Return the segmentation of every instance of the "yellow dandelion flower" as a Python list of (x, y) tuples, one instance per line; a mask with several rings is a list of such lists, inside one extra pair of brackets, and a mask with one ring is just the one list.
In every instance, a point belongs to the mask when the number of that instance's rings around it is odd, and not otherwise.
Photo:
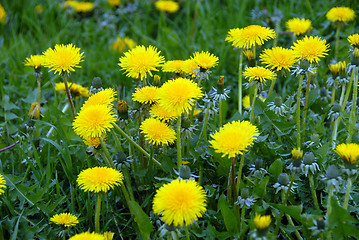
[(0, 4), (0, 23), (5, 24), (6, 20), (6, 16), (7, 14), (3, 6)]
[(3, 189), (6, 189), (6, 181), (3, 176), (3, 175), (0, 174), (0, 195), (1, 195), (6, 191)]
[(132, 97), (133, 101), (135, 101), (139, 102), (143, 104), (151, 104), (157, 101), (158, 99), (158, 87), (152, 86), (147, 86), (140, 88), (136, 88), (134, 94), (133, 92)]
[(93, 232), (94, 233), (86, 232), (82, 232), (84, 233), (77, 234), (73, 236), (70, 238), (68, 239), (71, 240), (106, 240), (105, 236), (101, 234)]
[[(75, 96), (79, 96), (88, 97), (89, 95), (89, 89), (78, 84), (70, 82), (68, 82), (68, 86), (70, 90), (70, 92), (74, 94)], [(56, 83), (55, 88), (55, 90), (61, 92), (65, 93), (66, 92), (65, 83), (61, 82), (62, 83)]]
[(78, 64), (83, 61), (83, 53), (80, 53), (80, 48), (75, 47), (73, 44), (69, 44), (65, 45), (61, 44), (56, 44), (54, 48), (55, 49), (50, 48), (48, 49), (43, 53), (44, 57), (44, 66), (50, 68), (49, 72), (50, 71), (54, 71), (55, 75), (57, 73), (62, 74), (63, 72), (70, 73), (70, 71), (75, 71), (73, 67), (82, 68)]
[[(101, 145), (100, 137), (96, 136), (97, 137), (88, 137), (84, 139), (83, 140), (85, 144), (86, 145), (90, 147), (94, 147), (96, 148)], [(102, 134), (104, 135), (102, 137), (104, 142), (105, 142), (106, 134)]]
[(84, 108), (79, 112), (73, 122), (73, 128), (76, 134), (80, 136), (81, 138), (86, 139), (90, 137), (98, 137), (103, 135), (106, 131), (111, 129), (116, 120), (116, 114), (108, 106), (104, 105), (91, 105)]
[(158, 103), (157, 103), (152, 106), (149, 112), (151, 116), (155, 117), (163, 121), (169, 121), (178, 117), (178, 116), (175, 111), (171, 111), (165, 108), (165, 107)]
[(66, 1), (64, 4), (64, 8), (67, 8), (69, 6), (73, 8), (75, 12), (82, 13), (91, 12), (94, 8), (94, 3), (92, 2), (84, 2), (70, 1)]
[(335, 78), (341, 73), (345, 73), (346, 71), (346, 62), (344, 61), (340, 61), (337, 63), (333, 63), (328, 66), (330, 71), (333, 76), (333, 78)]
[(112, 189), (116, 186), (120, 186), (123, 182), (124, 178), (122, 172), (113, 168), (103, 167), (92, 167), (94, 168), (89, 168), (85, 170), (82, 170), (77, 179), (77, 183), (78, 183), (80, 188), (86, 192), (88, 191), (97, 193), (102, 192), (106, 193), (107, 191)]
[(142, 80), (147, 77), (147, 74), (152, 75), (151, 71), (159, 71), (156, 68), (162, 65), (164, 61), (164, 57), (159, 55), (160, 54), (155, 47), (151, 46), (147, 48), (144, 46), (138, 46), (123, 54), (125, 55), (119, 59), (120, 61), (119, 65), (121, 69), (127, 72), (126, 76), (136, 79), (140, 79)]
[(35, 6), (35, 12), (37, 15), (41, 15), (43, 13), (44, 9), (43, 5), (39, 4)]
[(315, 37), (311, 36), (310, 37), (306, 36), (301, 40), (297, 40), (291, 48), (294, 52), (295, 56), (301, 59), (302, 58), (307, 60), (311, 63), (316, 62), (314, 63), (318, 63), (320, 57), (324, 57), (329, 54), (327, 53), (329, 50), (329, 45), (327, 44), (325, 38), (323, 41), (320, 37), (316, 36)]
[(253, 125), (247, 121), (234, 121), (224, 125), (221, 129), (210, 136), (214, 139), (209, 141), (212, 147), (218, 153), (222, 153), (222, 157), (228, 155), (229, 158), (236, 157), (234, 156), (238, 154), (242, 154), (248, 150), (249, 146), (251, 146), (259, 134), (257, 127)]
[(197, 70), (199, 70), (199, 66), (192, 60), (194, 59), (187, 59), (189, 60), (185, 60), (182, 65), (182, 71), (192, 77), (195, 77), (196, 75)]
[(193, 180), (183, 180), (175, 179), (169, 183), (164, 185), (156, 191), (153, 202), (153, 207), (154, 213), (162, 215), (162, 220), (168, 225), (181, 226), (185, 225), (189, 225), (198, 220), (203, 214), (206, 210), (206, 200), (207, 196), (203, 188), (198, 183)]
[(247, 67), (243, 73), (243, 77), (244, 75), (247, 79), (248, 77), (248, 81), (254, 81), (262, 83), (266, 81), (267, 80), (273, 80), (276, 76), (276, 74), (270, 70), (263, 67), (258, 66), (256, 67)]
[(195, 52), (191, 58), (201, 69), (207, 70), (216, 66), (218, 63), (219, 58), (212, 54), (208, 52), (205, 52), (201, 51), (201, 53), (197, 52)]
[(293, 32), (293, 34), (297, 36), (305, 34), (307, 32), (312, 29), (312, 27), (311, 20), (302, 18), (303, 19), (296, 18), (295, 18), (288, 20), (286, 23), (286, 27), (288, 31)]
[(177, 12), (179, 8), (179, 4), (177, 2), (169, 0), (159, 0), (154, 3), (156, 8), (161, 11), (168, 12), (168, 13), (172, 13)]
[(245, 108), (250, 108), (251, 104), (250, 101), (250, 97), (251, 96), (247, 95), (243, 97), (242, 102), (242, 106)]
[(103, 236), (105, 237), (105, 240), (112, 240), (115, 234), (112, 232), (104, 232)]
[(126, 37), (123, 38), (119, 37), (118, 37), (115, 42), (113, 42), (110, 46), (111, 50), (116, 51), (121, 53), (127, 49), (131, 49), (135, 47), (137, 44), (133, 39)]
[(159, 90), (158, 94), (159, 102), (163, 106), (170, 111), (176, 112), (178, 116), (185, 112), (188, 112), (189, 108), (193, 105), (195, 100), (202, 97), (203, 93), (201, 89), (198, 84), (189, 79), (181, 77), (173, 80), (170, 80), (163, 84)]
[(334, 7), (329, 10), (326, 15), (327, 19), (331, 21), (340, 22), (342, 22), (353, 21), (355, 17), (355, 11), (352, 9), (348, 7), (344, 7), (340, 6), (342, 7)]
[(275, 36), (275, 31), (269, 28), (257, 25), (251, 25), (241, 29), (235, 28), (237, 29), (232, 29), (229, 31), (225, 40), (232, 43), (233, 46), (237, 48), (247, 48), (245, 49), (251, 48), (255, 46), (259, 46), (264, 44), (264, 42), (274, 38)]
[(247, 60), (249, 60), (253, 58), (254, 58), (254, 54), (252, 50), (248, 49), (247, 49), (243, 51), (243, 53), (245, 56)]
[(357, 48), (359, 48), (359, 34), (357, 33), (355, 34), (353, 34), (349, 36), (348, 37), (347, 39), (349, 43), (353, 46)]
[(341, 157), (344, 162), (344, 163), (351, 164), (356, 164), (358, 159), (359, 159), (359, 144), (353, 143), (347, 143), (349, 144), (341, 143), (343, 144), (339, 144), (334, 151)]
[(50, 222), (54, 223), (58, 225), (62, 225), (66, 227), (68, 227), (76, 225), (78, 222), (79, 224), (78, 218), (70, 213), (60, 213), (62, 214), (57, 214), (50, 218)]
[(303, 158), (303, 150), (302, 150), (299, 148), (293, 148), (291, 152), (292, 154), (292, 159), (295, 160), (299, 160)]
[(110, 5), (114, 7), (118, 7), (121, 3), (121, 0), (107, 0), (107, 1)]
[(266, 230), (269, 226), (271, 222), (271, 217), (272, 216), (268, 215), (263, 216), (256, 214), (254, 219), (254, 223), (256, 227), (257, 230), (262, 231)]
[(150, 144), (157, 145), (168, 145), (173, 143), (176, 138), (176, 132), (170, 127), (165, 123), (157, 119), (153, 118), (148, 118), (141, 123), (140, 129), (143, 134), (144, 134), (145, 138)]
[(41, 113), (40, 111), (41, 109), (40, 103), (36, 102), (33, 102), (31, 105), (30, 109), (28, 113), (28, 117), (31, 119), (35, 119), (39, 120), (41, 118), (39, 117), (44, 117)]
[(172, 61), (168, 61), (163, 64), (162, 69), (163, 72), (171, 72), (179, 74), (183, 73), (183, 71), (182, 69), (184, 61), (182, 60), (170, 60)]
[(198, 117), (200, 113), (204, 112), (200, 109), (196, 108), (195, 108), (193, 113), (193, 117)]
[(44, 63), (44, 59), (43, 55), (31, 55), (30, 57), (25, 59), (24, 64), (26, 66), (28, 66), (33, 67), (36, 71), (39, 68), (43, 67)]
[(293, 50), (280, 47), (275, 47), (270, 49), (266, 49), (261, 53), (260, 57), (260, 61), (265, 64), (266, 64), (269, 69), (269, 66), (271, 70), (274, 70), (279, 71), (283, 69), (290, 71), (290, 67), (292, 67), (297, 62), (297, 58), (294, 54)]
[(103, 89), (103, 90), (96, 93), (90, 96), (87, 101), (86, 101), (82, 107), (82, 109), (93, 105), (103, 105), (111, 107), (116, 99), (115, 98), (116, 92), (115, 90), (111, 88), (106, 88), (108, 89)]

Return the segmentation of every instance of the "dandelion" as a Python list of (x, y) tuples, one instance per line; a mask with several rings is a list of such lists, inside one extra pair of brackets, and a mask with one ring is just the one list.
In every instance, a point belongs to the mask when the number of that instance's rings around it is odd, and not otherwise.
[(291, 150), (293, 160), (298, 160), (302, 159), (303, 155), (303, 150), (300, 150), (300, 148), (293, 148), (292, 151)]
[(351, 45), (355, 47), (355, 48), (359, 48), (359, 34), (357, 33), (355, 34), (353, 34), (349, 36), (348, 37), (347, 39), (350, 44)]
[(155, 2), (155, 6), (158, 10), (166, 12), (171, 13), (177, 12), (179, 8), (179, 4), (177, 2), (169, 0), (160, 0)]
[(118, 37), (115, 42), (114, 42), (110, 45), (110, 49), (114, 51), (120, 52), (121, 53), (127, 49), (133, 49), (137, 45), (135, 41), (133, 39), (126, 37), (123, 38), (119, 37)]
[(7, 14), (3, 6), (0, 4), (0, 23), (5, 24), (6, 20), (6, 16)]
[(93, 168), (89, 168), (85, 170), (82, 170), (80, 174), (78, 175), (77, 182), (80, 188), (86, 192), (88, 191), (97, 193), (101, 192), (105, 193), (109, 190), (113, 189), (115, 186), (119, 186), (123, 183), (124, 177), (122, 173), (118, 170), (112, 168), (104, 167), (95, 167)]
[(335, 78), (339, 76), (340, 73), (345, 73), (346, 71), (346, 62), (344, 61), (339, 61), (338, 63), (334, 63), (330, 64), (329, 65), (328, 67), (335, 81)]
[(49, 72), (50, 71), (54, 71), (55, 75), (57, 73), (61, 74), (67, 72), (69, 75), (70, 71), (75, 71), (73, 67), (82, 68), (78, 64), (83, 61), (83, 53), (80, 53), (80, 48), (75, 47), (73, 44), (69, 44), (65, 45), (61, 44), (56, 44), (54, 48), (55, 49), (50, 48), (48, 49), (43, 53), (44, 57), (44, 66), (50, 68)]
[(201, 51), (201, 53), (197, 52), (195, 52), (191, 58), (200, 68), (200, 69), (205, 71), (216, 66), (218, 63), (219, 58), (208, 52), (205, 52)]
[(257, 230), (261, 231), (266, 230), (269, 226), (271, 222), (271, 218), (270, 215), (261, 216), (261, 215), (256, 214), (255, 219), (254, 217), (254, 222), (257, 229)]
[(121, 3), (121, 0), (107, 0), (107, 1), (110, 5), (114, 7), (118, 7)]
[[(89, 89), (78, 84), (70, 82), (68, 82), (69, 88), (71, 93), (72, 93), (76, 96), (88, 97), (89, 95)], [(59, 83), (56, 83), (55, 88), (55, 90), (61, 92), (65, 92), (66, 90), (65, 83), (63, 82)]]
[(30, 57), (25, 59), (24, 64), (25, 66), (29, 66), (34, 68), (36, 70), (41, 69), (42, 66), (43, 68), (44, 62), (44, 56), (42, 55), (31, 55)]
[(189, 79), (181, 77), (173, 80), (170, 80), (163, 84), (158, 93), (159, 103), (163, 106), (170, 111), (176, 112), (178, 116), (185, 112), (188, 112), (189, 108), (193, 105), (195, 100), (203, 96), (202, 91), (198, 84)]
[(235, 157), (238, 154), (242, 154), (248, 150), (249, 146), (251, 146), (259, 134), (257, 127), (253, 125), (247, 121), (234, 121), (224, 125), (221, 129), (210, 136), (214, 139), (208, 142), (212, 145), (211, 146), (215, 149), (215, 152), (222, 154), (222, 157), (228, 155), (229, 158)]
[(158, 103), (157, 103), (152, 106), (149, 112), (151, 116), (155, 117), (163, 121), (167, 121), (172, 120), (178, 117), (178, 116), (175, 111), (171, 111), (167, 109), (162, 105)]
[(57, 214), (50, 218), (50, 222), (54, 223), (58, 225), (62, 225), (66, 227), (68, 227), (76, 225), (78, 222), (79, 224), (78, 218), (70, 213), (60, 213), (62, 214)]
[(0, 195), (1, 195), (6, 192), (5, 191), (4, 189), (6, 188), (6, 181), (3, 176), (4, 175), (0, 174)]
[(299, 58), (302, 58), (307, 60), (311, 63), (316, 62), (314, 63), (318, 63), (320, 57), (324, 57), (329, 54), (327, 53), (329, 50), (329, 45), (327, 44), (325, 38), (323, 41), (320, 37), (316, 36), (315, 37), (311, 36), (310, 37), (306, 36), (301, 40), (297, 40), (291, 48), (294, 51), (294, 55)]
[(345, 22), (354, 20), (355, 16), (355, 11), (352, 9), (348, 7), (333, 7), (327, 12), (326, 16), (328, 20), (336, 22)]
[(341, 144), (340, 144), (336, 147), (335, 152), (341, 157), (344, 162), (344, 163), (351, 164), (356, 164), (358, 159), (359, 159), (359, 144), (353, 143), (349, 143), (347, 144), (343, 143)]
[(313, 28), (312, 27), (311, 20), (302, 18), (303, 19), (296, 18), (292, 18), (294, 19), (291, 19), (286, 22), (286, 26), (288, 31), (293, 32), (294, 35), (298, 36), (303, 35)]
[(162, 69), (163, 72), (172, 72), (178, 74), (184, 73), (182, 69), (184, 61), (182, 60), (171, 60), (173, 61), (168, 61), (163, 64)]
[(275, 31), (269, 28), (257, 25), (251, 25), (241, 29), (235, 28), (237, 29), (232, 29), (229, 31), (225, 40), (232, 43), (233, 46), (237, 48), (244, 48), (246, 49), (251, 48), (257, 46), (263, 45), (265, 41), (267, 41), (270, 39), (274, 39), (275, 35)]
[(113, 103), (116, 99), (115, 100), (116, 91), (112, 88), (106, 88), (108, 89), (104, 89), (90, 96), (87, 101), (86, 101), (82, 107), (82, 109), (83, 109), (89, 106), (98, 105), (104, 105), (110, 107), (111, 107)]
[(40, 103), (38, 102), (33, 102), (31, 105), (30, 109), (28, 113), (28, 117), (31, 119), (34, 119), (39, 120), (41, 116), (42, 118), (43, 116), (40, 111), (41, 109)]
[(132, 97), (133, 101), (135, 101), (139, 102), (143, 104), (151, 104), (157, 101), (158, 99), (158, 87), (150, 86), (146, 86), (141, 88), (136, 88), (134, 94), (133, 92)]
[(79, 13), (84, 13), (91, 12), (94, 8), (94, 3), (92, 2), (84, 2), (70, 1), (66, 1), (64, 4), (64, 8), (67, 8), (69, 6), (73, 8), (74, 10), (75, 11)]
[(188, 59), (183, 62), (181, 70), (185, 73), (189, 75), (191, 77), (195, 77), (198, 69), (199, 69), (199, 67), (193, 59)]
[(248, 77), (248, 81), (255, 81), (259, 83), (263, 83), (267, 80), (273, 80), (276, 76), (276, 74), (270, 70), (263, 67), (258, 67), (258, 66), (256, 67), (248, 67), (243, 73), (243, 74), (247, 79)]
[(250, 108), (250, 97), (251, 96), (247, 95), (243, 97), (242, 102), (242, 106), (245, 108)]
[(103, 240), (112, 240), (115, 234), (112, 232), (104, 232), (103, 236), (106, 238)]
[[(83, 140), (86, 145), (90, 147), (94, 147), (97, 148), (100, 144), (101, 146), (101, 142), (100, 137), (96, 136), (97, 137), (88, 137), (84, 139)], [(105, 142), (105, 138), (106, 134), (102, 134), (104, 135), (102, 137), (104, 142)]]
[(106, 240), (106, 237), (105, 239), (104, 235), (98, 233), (92, 232), (94, 233), (86, 232), (82, 232), (84, 233), (77, 234), (71, 237), (69, 240)]
[(99, 137), (103, 135), (106, 131), (111, 129), (116, 120), (116, 115), (110, 108), (105, 105), (92, 105), (82, 109), (77, 115), (73, 122), (73, 128), (75, 132), (79, 136), (84, 139), (91, 137)]
[(159, 55), (160, 54), (155, 47), (151, 46), (147, 48), (144, 46), (138, 46), (123, 54), (125, 55), (119, 59), (120, 61), (119, 65), (121, 69), (127, 72), (126, 76), (136, 79), (140, 79), (142, 80), (146, 78), (148, 73), (151, 77), (152, 75), (151, 71), (159, 71), (155, 67), (160, 67), (164, 61), (164, 57)]
[(181, 226), (185, 225), (189, 225), (198, 220), (203, 214), (206, 210), (206, 194), (204, 190), (198, 183), (193, 180), (183, 180), (175, 179), (169, 183), (164, 185), (156, 191), (153, 202), (153, 209), (156, 214), (162, 214), (162, 220), (168, 225)]
[(280, 47), (275, 47), (270, 49), (266, 49), (261, 53), (260, 57), (260, 61), (267, 65), (271, 70), (281, 71), (283, 69), (290, 71), (290, 67), (292, 67), (297, 62), (297, 58), (294, 54), (293, 50)]
[(145, 139), (151, 144), (156, 145), (166, 145), (173, 144), (175, 139), (176, 139), (176, 132), (165, 123), (160, 121), (160, 120), (153, 118), (148, 118), (142, 122), (140, 128), (141, 132), (145, 135)]

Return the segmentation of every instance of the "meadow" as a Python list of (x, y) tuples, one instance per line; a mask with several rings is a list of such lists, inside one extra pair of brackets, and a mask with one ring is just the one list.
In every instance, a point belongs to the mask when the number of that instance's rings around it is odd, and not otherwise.
[(2, 70), (0, 77), (0, 239), (70, 239), (74, 240), (163, 239), (359, 239), (359, 196), (357, 184), (359, 151), (358, 108), (359, 35), (357, 1), (298, 1), (180, 0), (176, 1), (96, 0), (88, 2), (41, 0), (25, 1), (0, 1), (0, 62)]

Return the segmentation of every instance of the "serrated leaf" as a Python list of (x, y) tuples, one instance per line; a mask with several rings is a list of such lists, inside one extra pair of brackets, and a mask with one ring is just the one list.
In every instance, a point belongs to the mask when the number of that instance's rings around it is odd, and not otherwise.
[(238, 233), (238, 227), (237, 220), (233, 212), (229, 207), (229, 205), (224, 195), (222, 194), (219, 199), (218, 206), (219, 207), (222, 214), (224, 220), (225, 226), (228, 232), (234, 233)]
[(278, 204), (270, 203), (269, 205), (284, 212), (284, 213), (289, 215), (290, 216), (301, 222), (302, 220), (301, 213), (303, 209), (302, 205), (292, 206), (285, 206), (282, 204)]

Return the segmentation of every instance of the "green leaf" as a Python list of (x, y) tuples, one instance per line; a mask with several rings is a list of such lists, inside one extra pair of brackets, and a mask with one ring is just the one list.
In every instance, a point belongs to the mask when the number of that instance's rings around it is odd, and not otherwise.
[(282, 173), (283, 169), (283, 165), (281, 160), (278, 159), (274, 161), (271, 165), (268, 170), (270, 174), (271, 173), (274, 177), (276, 180), (281, 173)]
[(134, 214), (135, 218), (135, 220), (138, 226), (141, 233), (142, 238), (146, 240), (150, 239), (150, 235), (154, 228), (150, 221), (149, 217), (147, 215), (142, 209), (139, 204), (135, 201), (129, 201), (129, 207), (132, 214)]
[(282, 204), (278, 204), (270, 203), (269, 205), (284, 212), (284, 213), (289, 215), (290, 216), (301, 222), (302, 218), (301, 213), (303, 208), (302, 205), (292, 206), (285, 206)]
[(255, 195), (260, 198), (261, 198), (265, 195), (266, 191), (266, 187), (269, 181), (269, 176), (266, 176), (259, 185), (254, 188)]
[(17, 238), (18, 231), (20, 220), (24, 211), (24, 208), (19, 216), (15, 226), (14, 231), (11, 236), (10, 240), (16, 240)]
[(218, 206), (220, 208), (224, 221), (227, 231), (233, 233), (237, 233), (239, 232), (238, 227), (237, 220), (233, 212), (229, 207), (229, 205), (223, 193), (219, 199)]

